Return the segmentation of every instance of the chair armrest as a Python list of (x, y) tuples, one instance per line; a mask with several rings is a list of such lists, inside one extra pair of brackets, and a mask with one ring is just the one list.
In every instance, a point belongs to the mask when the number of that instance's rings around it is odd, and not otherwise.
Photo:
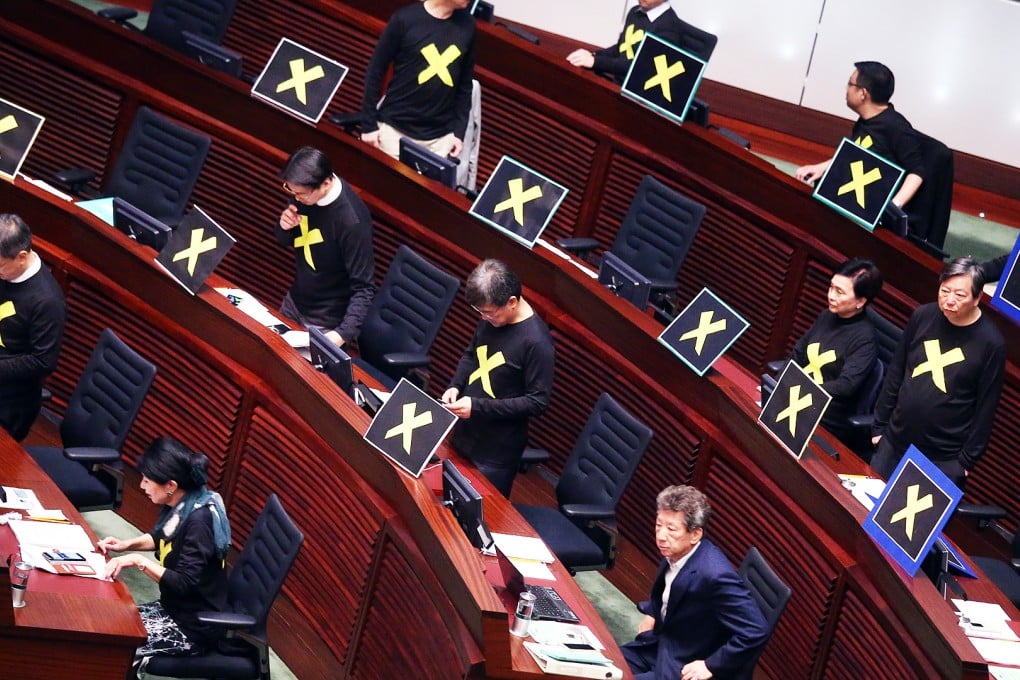
[(80, 194), (84, 186), (95, 180), (97, 176), (96, 172), (83, 168), (69, 168), (54, 173), (53, 179), (74, 194)]
[(97, 15), (103, 18), (121, 23), (125, 22), (136, 17), (138, 14), (137, 10), (125, 7), (109, 7), (96, 12)]
[(429, 359), (427, 355), (423, 353), (405, 352), (396, 352), (383, 355), (383, 360), (387, 365), (392, 366), (408, 368), (413, 368), (422, 367), (428, 365)]
[(197, 621), (223, 629), (232, 629), (251, 628), (257, 623), (253, 616), (231, 612), (207, 611), (196, 613)]
[(615, 518), (615, 510), (602, 505), (572, 504), (561, 505), (561, 510), (568, 518), (584, 520), (594, 520), (611, 519)]
[(341, 127), (347, 132), (352, 134), (359, 131), (363, 126), (365, 122), (365, 116), (363, 112), (358, 111), (356, 112), (346, 112), (334, 114), (328, 117), (329, 122)]
[(594, 250), (599, 246), (599, 242), (595, 239), (590, 237), (571, 237), (567, 238), (556, 240), (556, 245), (569, 252), (575, 254), (588, 253)]
[(960, 502), (956, 508), (955, 513), (962, 517), (972, 518), (981, 521), (990, 521), (1005, 518), (1007, 515), (1007, 510), (1000, 506)]
[(874, 422), (874, 414), (861, 414), (859, 415), (855, 415), (848, 418), (848, 422), (855, 427), (863, 428), (866, 427), (870, 428)]
[(674, 280), (651, 280), (651, 284), (650, 288), (652, 293), (669, 293), (675, 291), (677, 288), (677, 282)]
[(67, 458), (85, 464), (98, 464), (119, 462), (121, 458), (119, 450), (103, 447), (72, 447), (64, 449), (64, 453)]
[(767, 363), (766, 366), (769, 372), (773, 374), (779, 374), (785, 367), (790, 359), (780, 359), (778, 360), (774, 360)]

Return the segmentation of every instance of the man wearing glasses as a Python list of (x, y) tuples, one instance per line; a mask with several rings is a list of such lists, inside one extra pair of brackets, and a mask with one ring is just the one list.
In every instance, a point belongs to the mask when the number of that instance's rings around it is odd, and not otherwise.
[(528, 439), (529, 418), (544, 412), (548, 406), (554, 374), (554, 350), (551, 336), (546, 325), (522, 296), (522, 287), (518, 276), (499, 260), (486, 259), (468, 276), (466, 287), (466, 300), (480, 314), (481, 319), (451, 381), (451, 385), (441, 397), (442, 403), (460, 419), (453, 430), (451, 444), (456, 451), (472, 461), (497, 489), (508, 498)]
[(281, 313), (306, 327), (313, 326), (319, 329), (339, 347), (357, 337), (374, 295), (374, 258), (372, 246), (372, 218), (367, 208), (358, 195), (334, 173), (329, 158), (320, 150), (310, 147), (301, 147), (292, 154), (280, 175), (284, 188), (292, 197), (275, 227), (276, 238), (281, 245), (293, 249), (296, 263), (295, 279), (280, 308)]
[[(924, 171), (920, 137), (904, 116), (895, 110), (890, 100), (895, 88), (895, 79), (890, 69), (881, 63), (872, 61), (857, 62), (847, 83), (846, 96), (846, 105), (859, 116), (853, 128), (850, 139), (859, 145), (900, 166), (907, 173), (900, 188), (891, 201), (901, 209), (914, 195), (922, 184)], [(831, 161), (825, 161), (820, 163), (798, 167), (795, 173), (797, 179), (811, 184), (823, 176)]]

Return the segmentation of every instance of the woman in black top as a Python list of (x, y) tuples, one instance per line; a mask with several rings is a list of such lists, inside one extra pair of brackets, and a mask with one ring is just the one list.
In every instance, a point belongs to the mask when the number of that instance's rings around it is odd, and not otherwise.
[(101, 552), (154, 551), (154, 560), (140, 553), (125, 554), (109, 560), (106, 573), (107, 578), (116, 578), (124, 568), (138, 568), (160, 586), (159, 601), (140, 605), (139, 609), (148, 634), (148, 641), (136, 651), (136, 665), (141, 673), (152, 655), (184, 655), (196, 653), (214, 644), (219, 636), (215, 630), (197, 621), (197, 612), (224, 609), (227, 595), (225, 556), (230, 544), (230, 528), (220, 495), (205, 488), (208, 457), (191, 451), (172, 437), (162, 437), (155, 440), (142, 455), (137, 466), (142, 476), (141, 488), (152, 502), (162, 506), (156, 525), (152, 531), (127, 540), (107, 537), (97, 543)]

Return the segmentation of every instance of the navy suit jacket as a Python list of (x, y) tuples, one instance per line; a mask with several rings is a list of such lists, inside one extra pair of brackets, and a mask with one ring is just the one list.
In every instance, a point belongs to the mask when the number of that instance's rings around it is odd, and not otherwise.
[(680, 676), (683, 665), (702, 658), (715, 679), (741, 677), (744, 667), (767, 639), (769, 631), (761, 611), (741, 577), (737, 574), (723, 553), (707, 539), (702, 539), (697, 549), (677, 575), (672, 585), (665, 618), (661, 616), (662, 595), (664, 591), (667, 560), (663, 560), (652, 589), (650, 602), (642, 602), (638, 609), (655, 618), (654, 630), (642, 634), (627, 646), (642, 647), (657, 645), (655, 676), (657, 680), (677, 680)]

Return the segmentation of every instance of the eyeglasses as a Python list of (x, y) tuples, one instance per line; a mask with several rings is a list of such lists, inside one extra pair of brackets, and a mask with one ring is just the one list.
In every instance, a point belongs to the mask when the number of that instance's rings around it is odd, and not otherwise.
[(291, 187), (287, 182), (283, 182), (282, 187), (286, 192), (297, 198), (307, 196), (315, 192), (317, 188), (312, 188), (307, 190), (301, 191), (296, 190)]
[(478, 313), (483, 320), (489, 321), (498, 313), (498, 309), (491, 311), (483, 311), (477, 307), (471, 304), (471, 308)]
[(848, 81), (847, 84), (848, 87), (852, 87), (860, 89), (865, 89), (860, 86), (859, 86), (857, 82), (852, 81)]

